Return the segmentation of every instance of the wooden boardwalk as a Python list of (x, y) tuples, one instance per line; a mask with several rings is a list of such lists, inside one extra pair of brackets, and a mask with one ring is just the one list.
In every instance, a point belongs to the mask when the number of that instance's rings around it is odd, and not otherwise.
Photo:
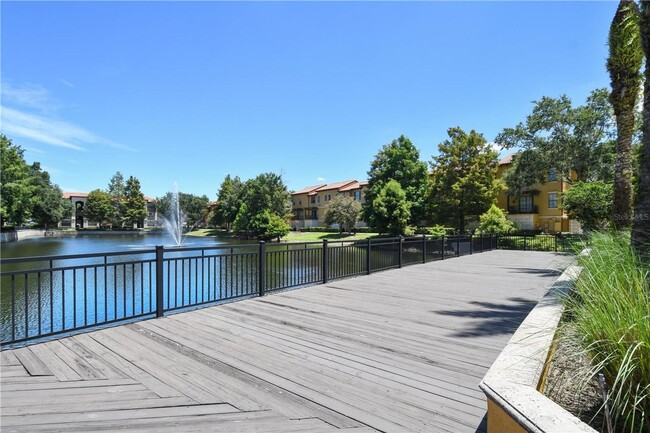
[(536, 252), (494, 251), (355, 278), (97, 331), (2, 352), (0, 403), (2, 432), (43, 432), (265, 432), (360, 433), (373, 432), (484, 432), (486, 402), (477, 385), (516, 328), (568, 261), (563, 255)]

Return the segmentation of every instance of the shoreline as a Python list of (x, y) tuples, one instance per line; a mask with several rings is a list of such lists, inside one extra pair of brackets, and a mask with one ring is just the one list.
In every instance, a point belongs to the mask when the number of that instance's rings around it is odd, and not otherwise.
[(117, 231), (103, 230), (84, 230), (80, 231), (74, 230), (63, 230), (55, 229), (51, 230), (39, 229), (23, 229), (12, 232), (1, 232), (0, 243), (18, 242), (19, 241), (28, 239), (50, 237), (72, 237), (90, 235), (90, 236), (101, 235), (125, 235), (144, 236), (162, 233), (164, 230), (121, 230)]

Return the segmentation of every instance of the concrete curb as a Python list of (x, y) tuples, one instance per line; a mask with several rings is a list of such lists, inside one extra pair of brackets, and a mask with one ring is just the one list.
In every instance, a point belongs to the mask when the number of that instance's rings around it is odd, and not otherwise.
[(479, 385), (488, 400), (488, 433), (526, 432), (545, 433), (597, 433), (594, 429), (583, 423), (576, 417), (537, 391), (553, 339), (564, 309), (560, 298), (568, 294), (580, 272), (580, 267), (573, 265), (568, 268), (554, 283), (539, 303), (530, 313), (515, 333)]

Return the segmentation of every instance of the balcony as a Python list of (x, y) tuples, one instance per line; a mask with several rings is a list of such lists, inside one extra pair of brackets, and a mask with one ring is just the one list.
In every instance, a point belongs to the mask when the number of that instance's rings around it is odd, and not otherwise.
[(508, 213), (511, 214), (521, 214), (538, 213), (538, 206), (536, 205), (527, 205), (525, 206), (509, 206), (508, 209)]

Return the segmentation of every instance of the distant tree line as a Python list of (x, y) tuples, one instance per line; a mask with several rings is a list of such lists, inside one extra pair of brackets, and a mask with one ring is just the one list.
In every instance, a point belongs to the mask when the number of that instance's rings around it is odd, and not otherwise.
[(130, 176), (125, 182), (123, 174), (118, 171), (112, 176), (106, 190), (96, 189), (91, 191), (88, 196), (82, 212), (83, 216), (88, 219), (99, 223), (100, 227), (125, 228), (131, 228), (145, 219), (148, 214), (146, 199), (141, 191), (140, 181), (136, 177)]
[(267, 240), (284, 236), (289, 232), (290, 228), (287, 223), (291, 215), (291, 195), (283, 181), (281, 176), (273, 173), (264, 173), (243, 182), (238, 176), (232, 177), (228, 174), (219, 187), (217, 204), (212, 210), (210, 217), (210, 222), (215, 225), (222, 225), (243, 237), (265, 239)]
[(16, 144), (4, 134), (0, 134), (0, 217), (2, 226), (21, 226), (27, 224), (32, 224), (46, 229), (56, 224), (62, 219), (70, 216), (72, 212), (72, 206), (69, 201), (63, 200), (61, 189), (51, 182), (49, 173), (41, 168), (40, 163), (27, 164), (24, 158), (24, 149)]

